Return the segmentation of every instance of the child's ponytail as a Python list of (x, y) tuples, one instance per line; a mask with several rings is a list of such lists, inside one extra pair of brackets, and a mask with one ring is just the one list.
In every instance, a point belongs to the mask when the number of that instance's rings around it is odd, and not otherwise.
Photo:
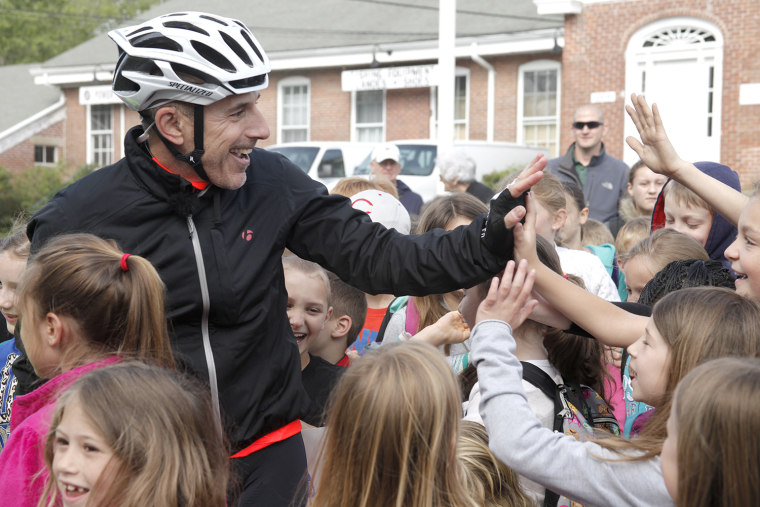
[(81, 340), (74, 349), (84, 348), (86, 352), (106, 355), (115, 353), (167, 367), (174, 367), (174, 361), (170, 346), (164, 310), (164, 286), (156, 270), (146, 259), (133, 255), (125, 255), (113, 243), (89, 234), (69, 234), (53, 238), (31, 259), (20, 287), (20, 299), (28, 310), (42, 317), (50, 312), (70, 317), (76, 322)]
[[(169, 343), (166, 319), (163, 304), (165, 293), (165, 288), (153, 265), (146, 259), (142, 257), (125, 253), (121, 256), (119, 263), (125, 282), (127, 309), (126, 322), (122, 342), (122, 351), (133, 354), (137, 359), (154, 361), (166, 367), (174, 367), (174, 362)], [(154, 306), (161, 301), (160, 311)]]

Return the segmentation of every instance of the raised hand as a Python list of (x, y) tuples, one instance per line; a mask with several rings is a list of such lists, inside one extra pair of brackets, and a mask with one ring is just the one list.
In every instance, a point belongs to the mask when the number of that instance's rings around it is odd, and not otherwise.
[(632, 106), (626, 104), (626, 110), (637, 129), (640, 137), (640, 141), (632, 136), (626, 137), (626, 142), (638, 155), (645, 165), (655, 172), (677, 179), (677, 175), (684, 165), (689, 164), (679, 157), (669, 139), (661, 119), (657, 105), (653, 104), (651, 110), (643, 96), (632, 94)]
[(515, 180), (510, 183), (508, 187), (510, 194), (514, 197), (518, 197), (527, 191), (543, 177), (543, 170), (549, 160), (544, 153), (539, 153), (520, 173)]
[(492, 281), (486, 298), (479, 305), (476, 318), (477, 322), (491, 319), (500, 320), (506, 322), (514, 329), (522, 324), (528, 317), (537, 303), (537, 300), (531, 298), (533, 283), (535, 276), (535, 270), (528, 271), (528, 263), (524, 259), (516, 266), (514, 261), (509, 261), (501, 280), (495, 277)]

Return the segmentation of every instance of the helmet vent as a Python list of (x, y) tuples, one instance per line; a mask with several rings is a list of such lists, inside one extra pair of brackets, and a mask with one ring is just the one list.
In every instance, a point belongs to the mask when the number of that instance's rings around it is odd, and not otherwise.
[(225, 22), (215, 17), (207, 15), (202, 15), (200, 16), (202, 19), (206, 19), (220, 24), (225, 27), (229, 25)]
[(221, 53), (201, 42), (195, 40), (190, 43), (196, 51), (204, 58), (216, 66), (228, 72), (235, 72), (236, 70), (235, 66), (225, 57)]
[(267, 78), (267, 74), (263, 74), (239, 80), (230, 81), (229, 85), (236, 89), (241, 88), (247, 88), (251, 87), (260, 86), (265, 83)]
[(178, 52), (182, 52), (182, 46), (175, 41), (156, 32), (152, 32), (137, 36), (129, 42), (135, 47), (139, 47), (168, 50)]
[(180, 78), (189, 83), (196, 84), (205, 84), (218, 85), (220, 84), (219, 80), (205, 73), (191, 67), (176, 63), (169, 63), (174, 71)]
[(132, 32), (127, 35), (127, 38), (130, 38), (142, 32), (147, 31), (152, 29), (152, 27), (148, 26), (144, 26)]
[(162, 24), (168, 28), (172, 28), (188, 30), (196, 32), (209, 37), (209, 33), (199, 27), (187, 22), (179, 21), (169, 21)]
[(237, 55), (240, 59), (246, 63), (250, 67), (254, 66), (248, 55), (238, 43), (230, 36), (223, 32), (220, 32), (220, 34), (223, 39), (227, 44)]
[(247, 30), (241, 30), (241, 34), (249, 44), (258, 57), (261, 62), (265, 61), (258, 47), (257, 46), (250, 37), (247, 32)]

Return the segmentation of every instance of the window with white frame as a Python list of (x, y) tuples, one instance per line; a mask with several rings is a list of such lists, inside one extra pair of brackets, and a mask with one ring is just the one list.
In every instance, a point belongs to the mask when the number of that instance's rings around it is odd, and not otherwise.
[(37, 165), (51, 165), (55, 164), (56, 160), (56, 147), (47, 145), (34, 145), (34, 163)]
[(90, 162), (99, 166), (110, 165), (113, 161), (113, 114), (111, 105), (91, 105), (89, 118), (90, 136)]
[(370, 90), (366, 91), (357, 91), (353, 93), (354, 105), (353, 109), (354, 115), (354, 119), (353, 140), (363, 142), (383, 142), (385, 139), (385, 90)]
[(283, 79), (278, 85), (279, 91), (278, 112), (279, 142), (283, 143), (305, 141), (309, 141), (310, 109), (310, 82), (307, 78), (299, 77)]
[(552, 158), (559, 155), (559, 129), (561, 66), (559, 62), (548, 60), (540, 60), (520, 65), (518, 76), (518, 143), (546, 148)]
[[(469, 139), (469, 124), (468, 120), (469, 116), (469, 83), (470, 73), (468, 68), (458, 67), (455, 70), (454, 104), (454, 138), (457, 140), (465, 140)], [(437, 86), (431, 89), (431, 109), (433, 113), (431, 129), (431, 138), (437, 138), (437, 132), (438, 110)]]

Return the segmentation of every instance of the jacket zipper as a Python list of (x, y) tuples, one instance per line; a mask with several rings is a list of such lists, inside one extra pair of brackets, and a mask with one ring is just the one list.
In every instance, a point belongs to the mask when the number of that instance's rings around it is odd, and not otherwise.
[(201, 328), (203, 344), (209, 377), (209, 384), (213, 406), (218, 416), (221, 417), (216, 369), (213, 353), (210, 342), (209, 327), (209, 320), (210, 300), (204, 262), (200, 243), (192, 217), (192, 215), (187, 215), (187, 223), (193, 247), (200, 284), (202, 300), (202, 317)]

